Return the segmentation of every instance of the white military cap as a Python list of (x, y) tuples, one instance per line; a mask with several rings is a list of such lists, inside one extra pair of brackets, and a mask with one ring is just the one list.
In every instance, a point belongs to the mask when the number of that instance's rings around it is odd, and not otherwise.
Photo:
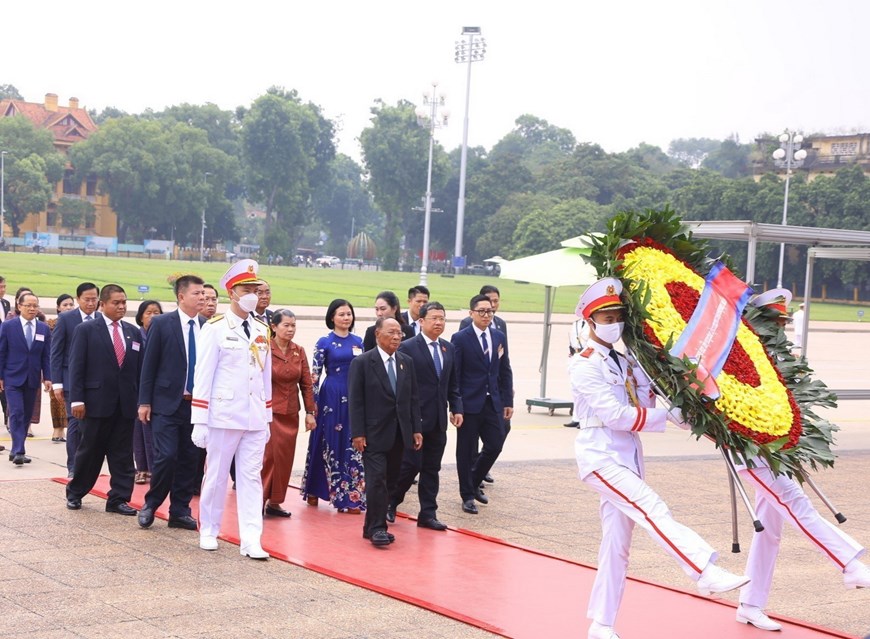
[(620, 298), (623, 288), (621, 281), (615, 278), (603, 278), (588, 287), (581, 295), (575, 311), (576, 315), (588, 320), (594, 312), (609, 308), (623, 308), (624, 306)]

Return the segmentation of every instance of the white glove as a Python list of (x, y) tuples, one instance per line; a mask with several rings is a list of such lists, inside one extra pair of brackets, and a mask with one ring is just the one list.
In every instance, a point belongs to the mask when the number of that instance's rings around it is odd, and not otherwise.
[(191, 437), (192, 442), (198, 447), (203, 449), (207, 447), (209, 428), (204, 424), (196, 424), (193, 429)]
[(690, 430), (692, 425), (686, 422), (682, 413), (680, 409), (676, 407), (672, 407), (668, 412), (668, 420), (680, 428), (686, 430)]

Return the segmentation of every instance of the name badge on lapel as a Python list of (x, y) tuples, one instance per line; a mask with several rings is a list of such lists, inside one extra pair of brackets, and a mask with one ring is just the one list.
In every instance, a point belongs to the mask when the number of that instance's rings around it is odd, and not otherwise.
[(131, 347), (133, 351), (140, 351), (140, 347), (141, 347), (139, 342), (134, 341), (131, 343)]
[(35, 341), (44, 342), (45, 340), (45, 336), (46, 335), (37, 333), (38, 334), (34, 335), (34, 339)]

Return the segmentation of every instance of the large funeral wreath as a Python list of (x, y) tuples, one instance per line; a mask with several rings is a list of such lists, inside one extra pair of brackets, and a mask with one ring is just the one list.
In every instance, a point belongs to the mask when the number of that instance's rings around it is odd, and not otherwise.
[(805, 467), (832, 466), (835, 458), (831, 450), (832, 434), (838, 428), (814, 412), (816, 406), (836, 407), (836, 396), (821, 382), (813, 379), (805, 360), (794, 357), (784, 333), (776, 323), (777, 311), (747, 306), (723, 370), (715, 378), (721, 395), (714, 401), (701, 394), (696, 369), (687, 359), (678, 359), (669, 353), (695, 310), (704, 287), (706, 274), (717, 260), (731, 267), (728, 255), (711, 259), (707, 242), (693, 237), (672, 209), (659, 211), (623, 212), (610, 220), (606, 234), (592, 236), (592, 250), (588, 260), (595, 266), (599, 277), (620, 277), (625, 285), (623, 296), (628, 312), (623, 340), (668, 399), (685, 414), (696, 437), (706, 436), (732, 453), (737, 461), (762, 456), (774, 471), (800, 477)]

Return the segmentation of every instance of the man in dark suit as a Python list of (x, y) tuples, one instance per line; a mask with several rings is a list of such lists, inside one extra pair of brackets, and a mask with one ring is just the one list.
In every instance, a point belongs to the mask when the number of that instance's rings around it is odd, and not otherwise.
[(440, 303), (433, 301), (423, 305), (420, 310), (422, 332), (414, 338), (400, 343), (399, 352), (406, 354), (413, 360), (418, 389), (422, 426), (423, 443), (420, 451), (405, 450), (398, 479), (392, 495), (387, 515), (387, 522), (394, 522), (396, 507), (401, 504), (415, 477), (419, 474), (418, 492), (420, 508), (416, 526), (445, 531), (448, 527), (437, 519), (437, 499), (441, 463), (447, 440), (448, 406), (452, 416), (451, 422), (459, 429), (463, 424), (463, 407), (454, 366), (454, 348), (451, 343), (439, 338), (445, 329), (446, 311)]
[(197, 521), (191, 517), (190, 502), (195, 488), (194, 483), (199, 457), (197, 448), (192, 441), (191, 404), (196, 356), (196, 347), (203, 318), (199, 315), (205, 304), (203, 280), (194, 274), (179, 277), (175, 284), (178, 310), (154, 317), (149, 328), (142, 368), (139, 391), (139, 420), (152, 425), (153, 457), (151, 483), (138, 518), (139, 525), (144, 528), (152, 526), (156, 509), (170, 496), (169, 527), (197, 530)]
[[(476, 515), (478, 511), (474, 501), (487, 504), (488, 499), (479, 486), (501, 452), (505, 436), (504, 421), (510, 419), (513, 413), (512, 371), (510, 366), (506, 339), (503, 333), (490, 326), (494, 313), (491, 302), (485, 295), (477, 295), (470, 300), (471, 325), (454, 334), (451, 339), (456, 349), (456, 368), (464, 409), (463, 426), (457, 432), (456, 458), (463, 511)], [(478, 437), (484, 444), (479, 456), (475, 459)]]
[[(483, 285), (478, 293), (487, 297), (491, 301), (493, 313), (497, 313), (500, 305), (500, 291), (495, 285)], [(504, 333), (507, 340), (507, 328), (506, 321), (497, 315), (493, 315), (492, 320), (491, 327)], [(465, 328), (471, 325), (472, 321), (471, 317), (464, 317), (460, 323), (460, 330)], [(511, 429), (510, 419), (504, 420), (505, 434), (506, 438)], [(484, 475), (484, 482), (493, 483), (495, 479), (488, 473)]]
[(419, 309), (429, 300), (430, 292), (426, 286), (422, 284), (412, 287), (408, 291), (408, 309), (402, 313), (404, 316), (407, 324), (414, 329), (415, 336), (420, 333), (421, 327), (419, 321)]
[[(497, 313), (500, 305), (500, 293), (498, 288), (493, 285), (483, 285), (478, 293), (487, 297), (491, 301), (493, 313)], [(493, 315), (491, 324), (492, 328), (500, 331), (505, 334), (505, 338), (507, 338), (507, 328), (506, 321), (497, 315)], [(463, 329), (472, 324), (472, 317), (466, 317), (461, 320), (459, 328)]]
[(387, 546), (395, 540), (387, 530), (386, 514), (390, 497), (388, 487), (396, 483), (404, 449), (420, 450), (422, 443), (420, 408), (413, 359), (397, 350), (402, 340), (402, 329), (395, 319), (381, 318), (376, 321), (375, 335), (378, 347), (357, 357), (352, 361), (349, 372), (349, 415), (353, 448), (363, 455), (366, 483), (366, 508), (363, 536), (376, 546)]
[(128, 322), (121, 321), (126, 314), (127, 297), (123, 288), (113, 283), (102, 287), (100, 295), (102, 314), (97, 320), (81, 323), (74, 332), (69, 360), (69, 395), (72, 413), (81, 424), (81, 439), (76, 456), (73, 477), (67, 485), (67, 508), (74, 511), (81, 508), (83, 498), (94, 486), (99, 476), (104, 460), (109, 464), (110, 488), (105, 508), (106, 512), (132, 516), (137, 512), (127, 504), (133, 492), (135, 469), (133, 462), (133, 428), (136, 415), (142, 344), (139, 329)]
[(74, 330), (82, 323), (99, 317), (97, 310), (99, 302), (99, 288), (91, 282), (83, 282), (78, 285), (76, 290), (77, 308), (60, 314), (52, 334), (51, 363), (52, 379), (52, 391), (57, 399), (65, 403), (68, 419), (66, 441), (68, 477), (72, 478), (76, 453), (81, 439), (78, 420), (74, 416), (71, 410), (69, 396), (70, 381), (69, 374), (69, 357)]
[(256, 292), (258, 300), (255, 310), (251, 312), (252, 316), (271, 327), (271, 319), (273, 311), (267, 308), (271, 302), (272, 297), (270, 285), (265, 282), (258, 286)]
[(25, 453), (25, 443), (35, 403), (38, 399), (41, 374), (46, 391), (50, 389), (50, 353), (51, 335), (47, 324), (36, 319), (39, 308), (39, 299), (31, 293), (23, 293), (18, 297), (17, 306), (19, 317), (0, 323), (0, 390), (6, 391), (9, 414), (9, 428), (12, 438), (12, 445), (9, 456), (10, 461), (19, 466), (32, 461)]

